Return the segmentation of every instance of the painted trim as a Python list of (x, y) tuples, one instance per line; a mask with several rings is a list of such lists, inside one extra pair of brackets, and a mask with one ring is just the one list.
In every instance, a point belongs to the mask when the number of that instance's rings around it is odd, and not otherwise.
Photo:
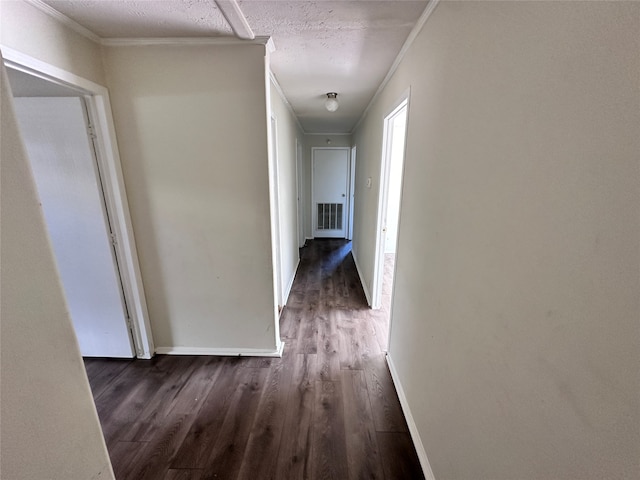
[(100, 41), (101, 45), (111, 47), (146, 46), (160, 45), (165, 46), (216, 45), (262, 45), (269, 50), (269, 44), (271, 40), (271, 36), (257, 36), (252, 40), (243, 40), (233, 37), (222, 36), (218, 37), (160, 37), (138, 38), (105, 38)]
[(357, 270), (360, 282), (364, 291), (368, 306), (371, 307), (371, 296), (365, 282), (354, 250), (352, 249), (351, 253)]
[(352, 129), (351, 134), (355, 133), (373, 105), (389, 82), (395, 73), (406, 54), (430, 17), (441, 0), (430, 0), (428, 4), (411, 31), (397, 56), (386, 75), (356, 124)]
[(279, 159), (277, 118), (272, 111), (269, 121), (270, 128), (268, 130), (271, 140), (269, 143), (270, 167), (272, 171), (272, 176), (270, 177), (273, 182), (270, 186), (272, 192), (271, 205), (271, 219), (272, 241), (276, 248), (273, 252), (275, 263), (274, 269), (275, 273), (277, 307), (283, 307), (286, 303), (286, 298), (284, 294), (283, 278), (282, 273), (282, 237), (280, 216), (281, 204), (280, 206), (279, 169)]
[[(215, 0), (226, 21), (239, 38), (229, 36), (209, 37), (179, 37), (119, 38), (105, 38), (101, 37), (44, 2), (40, 0), (23, 0), (27, 3), (75, 32), (96, 43), (106, 46), (132, 46), (155, 45), (203, 45), (256, 44), (265, 45), (270, 53), (275, 52), (275, 46), (270, 36), (255, 36), (235, 0)], [(224, 9), (220, 7), (220, 3), (230, 4), (231, 8), (238, 10), (244, 22), (244, 26), (251, 34), (245, 37), (237, 31), (233, 23), (229, 21)]]
[(278, 294), (282, 295), (281, 269), (280, 268), (281, 262), (278, 261), (278, 251), (280, 248), (279, 240), (280, 236), (279, 228), (280, 224), (278, 216), (279, 209), (278, 198), (277, 149), (274, 156), (274, 151), (277, 147), (277, 137), (272, 130), (272, 121), (278, 122), (272, 110), (271, 99), (271, 85), (268, 73), (269, 65), (269, 58), (268, 51), (264, 58), (264, 69), (265, 107), (267, 131), (267, 150), (269, 193), (269, 217), (271, 248), (271, 256), (273, 291), (274, 341), (277, 346), (281, 343), (280, 332), (280, 313), (279, 306), (284, 307)]
[(40, 0), (24, 0), (25, 2), (51, 17), (73, 31), (96, 43), (100, 43), (102, 39), (97, 35), (91, 31), (47, 4)]
[(409, 430), (412, 439), (426, 480), (436, 480), (429, 461), (416, 424), (411, 411), (396, 369), (391, 357), (387, 352), (386, 358), (392, 380), (394, 384)]
[(252, 40), (256, 37), (236, 0), (215, 0), (216, 5), (233, 31), (240, 39)]
[(84, 94), (89, 94), (97, 92), (107, 92), (106, 88), (89, 80), (30, 56), (3, 44), (0, 45), (4, 58), (4, 63), (9, 67), (52, 82), (67, 87)]
[(269, 77), (282, 100), (285, 105), (292, 116), (295, 122), (300, 130), (302, 134), (307, 134), (296, 115), (290, 103), (286, 97), (275, 75), (269, 66), (268, 71)]
[(266, 48), (266, 51), (270, 54), (275, 52), (276, 51), (276, 47), (272, 37), (268, 37), (268, 39), (265, 44)]
[[(304, 161), (303, 144), (296, 135), (295, 144), (296, 170), (296, 184), (297, 206), (297, 231), (298, 249), (304, 246), (305, 242), (305, 234), (304, 230), (305, 224), (304, 219), (305, 211), (304, 182), (304, 170), (303, 165)], [(298, 255), (298, 261), (300, 260)]]
[(354, 206), (355, 202), (355, 181), (356, 167), (357, 149), (357, 145), (352, 145), (350, 150), (349, 167), (348, 207), (348, 216), (347, 233), (346, 237), (348, 241), (353, 241), (353, 227), (355, 212)]
[(187, 347), (180, 346), (172, 347), (156, 347), (156, 354), (177, 355), (196, 355), (219, 356), (259, 357), (265, 357), (282, 358), (285, 342), (280, 342), (276, 350), (237, 348), (217, 348)]
[(83, 78), (5, 46), (0, 45), (4, 57), (4, 61), (7, 66), (52, 82), (69, 87), (85, 95), (89, 108), (91, 120), (98, 134), (96, 145), (98, 165), (104, 182), (104, 190), (107, 207), (117, 241), (115, 246), (121, 274), (121, 280), (131, 319), (133, 339), (137, 358), (152, 358), (154, 351), (154, 345), (133, 230), (124, 183), (115, 130), (108, 92), (106, 88)]

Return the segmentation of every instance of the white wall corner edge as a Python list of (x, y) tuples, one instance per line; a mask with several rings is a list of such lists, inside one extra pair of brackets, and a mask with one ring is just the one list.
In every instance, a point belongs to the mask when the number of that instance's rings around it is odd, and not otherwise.
[(177, 346), (171, 347), (156, 347), (155, 354), (178, 355), (229, 356), (248, 357), (272, 357), (281, 358), (284, 350), (285, 343), (280, 340), (275, 350), (261, 349), (235, 348), (214, 348), (192, 347)]
[(368, 306), (372, 308), (372, 298), (364, 280), (355, 252), (354, 253), (353, 248), (351, 252), (354, 261), (363, 290), (364, 291)]
[(408, 426), (411, 437), (413, 442), (426, 480), (436, 480), (432, 470), (415, 422), (410, 409), (396, 370), (391, 357), (389, 353), (387, 353), (386, 358), (391, 375), (401, 406), (404, 415)]
[(284, 301), (284, 305), (286, 306), (287, 301), (288, 301), (293, 284), (300, 264), (300, 258), (298, 258), (298, 260), (292, 274), (289, 283), (288, 281), (288, 285), (285, 290)]

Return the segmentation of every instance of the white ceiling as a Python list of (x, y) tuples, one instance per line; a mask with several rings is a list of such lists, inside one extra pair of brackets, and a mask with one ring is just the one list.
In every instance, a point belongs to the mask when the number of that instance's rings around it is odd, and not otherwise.
[[(352, 130), (390, 68), (411, 30), (426, 7), (428, 0), (296, 0), (238, 0), (239, 6), (256, 36), (271, 36), (276, 48), (271, 57), (271, 68), (306, 133), (346, 133)], [(169, 37), (208, 37), (233, 36), (232, 31), (213, 0), (42, 0), (47, 4), (102, 38)], [(325, 93), (337, 91), (340, 108), (332, 114), (324, 109)]]

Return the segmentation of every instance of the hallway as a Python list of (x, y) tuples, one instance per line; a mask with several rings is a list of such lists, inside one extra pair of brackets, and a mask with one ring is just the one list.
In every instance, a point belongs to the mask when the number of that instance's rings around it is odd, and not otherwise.
[(383, 350), (386, 340), (387, 323), (385, 310), (373, 311), (368, 308), (350, 251), (352, 244), (343, 240), (310, 240), (301, 251), (301, 261), (288, 303), (281, 317), (281, 338), (286, 343), (283, 359), (223, 357), (157, 356), (153, 359), (132, 361), (84, 359), (111, 459), (117, 479), (313, 479), (416, 479), (424, 478), (387, 368)]

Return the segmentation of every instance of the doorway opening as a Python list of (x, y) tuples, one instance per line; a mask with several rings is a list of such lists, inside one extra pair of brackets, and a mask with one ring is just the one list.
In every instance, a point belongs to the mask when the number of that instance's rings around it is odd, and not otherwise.
[(272, 219), (273, 217), (272, 233), (274, 245), (274, 273), (275, 293), (278, 318), (280, 315), (286, 302), (285, 294), (283, 284), (282, 265), (281, 254), (282, 256), (281, 239), (280, 204), (279, 170), (277, 140), (277, 120), (275, 116), (271, 114), (269, 131), (270, 139), (270, 153), (272, 173)]
[(303, 158), (303, 148), (301, 143), (296, 137), (296, 182), (297, 204), (298, 239), (298, 248), (302, 248), (305, 244), (304, 223), (304, 181)]
[(379, 206), (378, 211), (378, 235), (376, 241), (376, 247), (372, 301), (372, 309), (384, 309), (390, 317), (392, 302), (399, 229), (405, 152), (409, 98), (407, 93), (384, 119), (383, 143), (381, 169)]
[(132, 336), (128, 323), (128, 313), (112, 238), (113, 234), (106, 210), (103, 191), (86, 113), (86, 106), (81, 96), (20, 96), (14, 98), (15, 113), (31, 166), (69, 311), (82, 356), (87, 357), (113, 357), (130, 358), (134, 356)]
[[(39, 182), (47, 188), (60, 187), (58, 192), (68, 205), (73, 195), (80, 196), (79, 207), (86, 208), (91, 204), (94, 214), (87, 216), (87, 222), (79, 222), (85, 227), (92, 226), (91, 238), (101, 244), (102, 266), (112, 270), (106, 272), (101, 267), (98, 275), (111, 284), (111, 297), (105, 301), (113, 311), (105, 316), (106, 321), (115, 317), (116, 330), (124, 332), (113, 351), (102, 351), (81, 349), (84, 356), (101, 356), (151, 358), (155, 350), (152, 338), (146, 303), (117, 147), (108, 93), (105, 87), (3, 46), (4, 63), (14, 80), (11, 84), (14, 96), (24, 97), (23, 114), (35, 132), (38, 128), (32, 120), (41, 120), (41, 104), (48, 103), (51, 126), (65, 130), (75, 130), (71, 137), (82, 144), (87, 162), (81, 160), (73, 161), (76, 172), (84, 181), (84, 185), (74, 183), (66, 190), (49, 176), (63, 173), (47, 163), (51, 157), (48, 147), (34, 146), (41, 149), (41, 164), (45, 169), (44, 181)], [(47, 222), (66, 297), (68, 297), (63, 270), (50, 226)], [(76, 309), (90, 311), (92, 307), (85, 303), (87, 296), (79, 295)], [(60, 114), (63, 109), (72, 121), (56, 121), (54, 117)], [(55, 141), (60, 135), (42, 127), (42, 133), (47, 134)], [(106, 343), (104, 338), (88, 348), (102, 348)], [(33, 155), (27, 144), (27, 151), (34, 171)], [(19, 112), (16, 111), (23, 138), (26, 134), (22, 127)], [(92, 299), (105, 303), (101, 292)], [(68, 225), (60, 223), (59, 234), (63, 234)], [(82, 290), (82, 281), (76, 279), (75, 288)], [(67, 248), (66, 255), (75, 255), (74, 249)], [(81, 334), (76, 327), (76, 335), (80, 341)], [(64, 216), (66, 207), (58, 209)], [(71, 301), (66, 299), (72, 311)], [(48, 214), (45, 209), (45, 221)]]

